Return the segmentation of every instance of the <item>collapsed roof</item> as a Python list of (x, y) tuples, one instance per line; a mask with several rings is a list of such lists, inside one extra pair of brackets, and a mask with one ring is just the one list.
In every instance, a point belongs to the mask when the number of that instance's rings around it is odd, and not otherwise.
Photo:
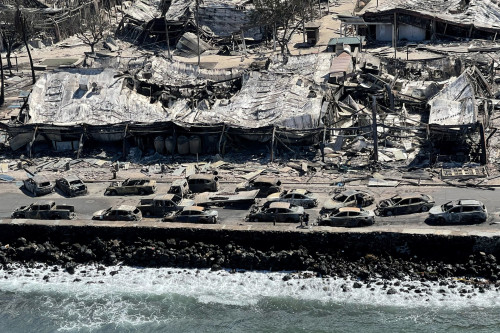
[(165, 112), (160, 103), (151, 104), (150, 99), (128, 88), (123, 77), (115, 78), (116, 71), (109, 69), (68, 69), (49, 73), (46, 73), (39, 78), (33, 88), (28, 101), (29, 107), (29, 118), (28, 123), (71, 124), (112, 124), (126, 122), (144, 122), (165, 121), (167, 117)]
[(435, 96), (429, 101), (430, 108), (429, 124), (446, 125), (469, 125), (476, 122), (475, 93), (472, 81), (467, 71), (466, 71), (456, 79), (449, 83)]

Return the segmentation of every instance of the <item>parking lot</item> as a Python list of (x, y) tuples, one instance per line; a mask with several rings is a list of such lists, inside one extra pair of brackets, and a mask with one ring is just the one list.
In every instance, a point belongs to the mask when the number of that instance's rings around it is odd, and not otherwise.
[[(90, 219), (95, 211), (122, 204), (134, 206), (138, 205), (141, 198), (152, 198), (156, 195), (166, 193), (171, 183), (167, 181), (158, 183), (156, 194), (141, 196), (134, 195), (122, 196), (108, 196), (103, 193), (110, 182), (87, 183), (89, 192), (87, 195), (73, 198), (66, 198), (58, 191), (42, 197), (32, 197), (20, 188), (21, 182), (0, 184), (1, 197), (0, 206), (0, 218), (9, 218), (13, 210), (17, 207), (35, 202), (54, 200), (58, 204), (74, 205), (78, 218), (82, 220)], [(474, 199), (482, 201), (487, 207), (490, 216), (486, 223), (466, 227), (475, 228), (482, 228), (500, 220), (497, 213), (500, 209), (500, 202), (496, 191), (464, 188), (442, 187), (417, 187), (413, 186), (389, 187), (376, 187), (352, 186), (345, 189), (357, 189), (366, 191), (372, 194), (376, 202), (365, 209), (375, 209), (378, 201), (391, 197), (396, 194), (425, 193), (431, 195), (439, 206), (451, 200), (462, 199)], [(314, 224), (325, 201), (334, 195), (336, 188), (327, 184), (302, 184), (298, 186), (293, 183), (283, 183), (284, 189), (305, 188), (317, 194), (319, 199), (319, 206), (305, 211), (310, 215), (309, 223)], [(419, 226), (427, 226), (426, 219), (429, 213), (418, 213), (414, 214), (386, 217), (376, 216), (375, 225), (389, 225), (414, 227)], [(244, 221), (249, 209), (214, 207), (219, 213), (219, 223), (226, 225), (259, 224), (272, 224), (272, 222), (252, 222)], [(229, 192), (235, 190), (236, 182), (222, 182), (219, 190)], [(159, 218), (144, 218), (145, 222), (159, 220)], [(266, 199), (257, 199), (257, 203), (263, 203)]]

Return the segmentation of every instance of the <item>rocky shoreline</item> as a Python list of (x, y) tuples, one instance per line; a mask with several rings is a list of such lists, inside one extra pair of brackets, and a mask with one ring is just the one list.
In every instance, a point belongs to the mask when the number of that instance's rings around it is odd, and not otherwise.
[[(251, 247), (238, 245), (231, 242), (223, 246), (172, 238), (164, 241), (138, 239), (134, 241), (115, 239), (103, 240), (97, 237), (85, 244), (62, 242), (39, 242), (20, 237), (11, 244), (0, 244), (0, 263), (5, 271), (11, 269), (17, 264), (28, 266), (43, 264), (58, 266), (69, 274), (74, 274), (77, 266), (83, 264), (110, 266), (120, 265), (146, 267), (196, 268), (208, 268), (214, 271), (225, 269), (235, 272), (244, 270), (289, 271), (308, 271), (313, 273), (299, 273), (300, 277), (346, 278), (354, 283), (343, 286), (343, 292), (353, 288), (370, 287), (372, 283), (383, 284), (388, 294), (406, 290), (403, 286), (405, 280), (425, 282), (438, 282), (444, 289), (457, 287), (450, 279), (455, 278), (476, 288), (479, 293), (488, 290), (500, 291), (500, 267), (494, 255), (480, 252), (459, 260), (447, 261), (422, 258), (414, 256), (395, 256), (366, 253), (347, 254), (344, 250), (319, 251), (311, 251), (300, 245), (295, 248), (275, 250), (271, 247), (266, 250), (259, 250)], [(284, 275), (284, 280), (295, 278), (293, 274)], [(425, 288), (416, 288), (415, 293), (425, 292)], [(379, 282), (397, 280), (393, 282)]]

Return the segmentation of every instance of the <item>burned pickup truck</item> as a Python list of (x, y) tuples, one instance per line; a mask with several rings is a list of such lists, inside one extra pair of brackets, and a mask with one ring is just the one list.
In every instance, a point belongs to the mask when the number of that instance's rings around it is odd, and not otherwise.
[(142, 195), (151, 194), (156, 192), (156, 181), (148, 179), (127, 179), (120, 184), (119, 182), (114, 182), (106, 188), (105, 193), (107, 195), (129, 195), (127, 194)]
[(12, 213), (11, 217), (14, 218), (37, 219), (47, 220), (64, 219), (75, 219), (76, 215), (74, 211), (74, 206), (66, 205), (57, 205), (52, 201), (42, 203), (34, 203), (30, 205), (26, 206), (22, 206), (18, 208)]
[(189, 199), (183, 199), (179, 196), (175, 194), (166, 194), (157, 196), (152, 199), (141, 199), (140, 204), (137, 208), (141, 211), (144, 216), (155, 216), (162, 217), (169, 212), (182, 210), (185, 207), (194, 205), (194, 201)]

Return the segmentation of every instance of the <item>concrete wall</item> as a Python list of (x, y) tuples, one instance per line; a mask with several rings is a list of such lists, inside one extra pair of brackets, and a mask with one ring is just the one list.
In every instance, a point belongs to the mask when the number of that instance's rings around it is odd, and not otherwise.
[(377, 41), (392, 41), (392, 31), (393, 29), (391, 24), (386, 24), (382, 25), (376, 25), (376, 37)]
[(410, 25), (404, 24), (399, 24), (398, 29), (398, 39), (401, 40), (405, 39), (409, 41), (420, 41), (425, 40), (426, 36), (426, 30), (421, 28)]

